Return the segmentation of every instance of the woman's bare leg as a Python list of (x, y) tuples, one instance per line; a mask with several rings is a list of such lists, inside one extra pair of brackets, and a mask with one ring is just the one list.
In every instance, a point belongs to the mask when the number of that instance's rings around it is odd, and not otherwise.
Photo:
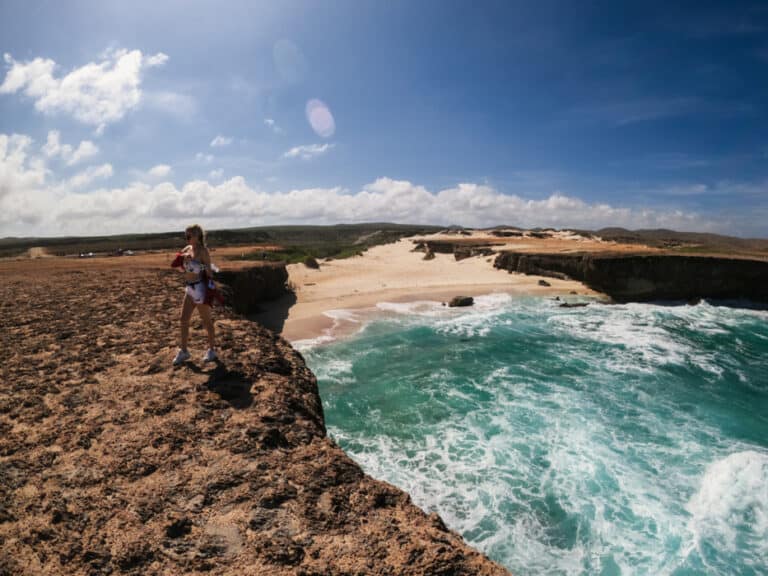
[(202, 304), (198, 304), (197, 308), (207, 333), (209, 349), (215, 349), (215, 332), (211, 309), (211, 305)]
[(186, 351), (188, 345), (189, 325), (191, 316), (195, 306), (194, 302), (188, 294), (185, 294), (180, 318), (181, 332), (181, 349)]

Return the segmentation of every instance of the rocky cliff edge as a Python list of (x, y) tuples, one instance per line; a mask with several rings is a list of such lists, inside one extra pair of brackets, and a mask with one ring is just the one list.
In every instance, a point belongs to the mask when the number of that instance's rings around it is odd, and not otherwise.
[(619, 302), (665, 300), (696, 300), (704, 298), (739, 300), (746, 300), (758, 303), (768, 303), (768, 261), (755, 259), (659, 254), (625, 254), (619, 255), (578, 253), (566, 254), (526, 253), (503, 251), (496, 256), (493, 266), (512, 272), (567, 278), (581, 281), (594, 290), (602, 292)]
[(0, 303), (3, 358), (0, 394), (0, 575), (60, 574), (415, 575), (507, 574), (504, 570), (468, 546), (434, 514), (426, 515), (400, 489), (367, 476), (326, 434), (316, 380), (299, 355), (284, 340), (226, 310), (216, 313), (221, 363), (206, 366), (198, 360), (204, 349), (203, 331), (194, 317), (191, 338), (192, 363), (172, 369), (181, 295), (178, 277), (167, 271), (108, 270), (39, 272), (31, 266), (20, 271), (5, 270)]

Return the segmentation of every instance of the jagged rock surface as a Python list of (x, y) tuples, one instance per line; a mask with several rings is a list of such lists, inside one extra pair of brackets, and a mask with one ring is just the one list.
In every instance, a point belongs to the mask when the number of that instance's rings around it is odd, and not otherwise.
[(65, 574), (412, 575), (506, 574), (504, 570), (470, 548), (435, 515), (424, 515), (401, 490), (369, 477), (326, 436), (322, 408), (315, 379), (298, 353), (279, 337), (227, 311), (216, 312), (221, 364), (207, 366), (196, 360), (204, 348), (203, 332), (195, 319), (191, 336), (192, 363), (171, 368), (182, 291), (173, 272), (112, 270), (44, 273), (5, 273), (0, 295), (1, 341), (5, 353), (0, 391), (0, 575)]

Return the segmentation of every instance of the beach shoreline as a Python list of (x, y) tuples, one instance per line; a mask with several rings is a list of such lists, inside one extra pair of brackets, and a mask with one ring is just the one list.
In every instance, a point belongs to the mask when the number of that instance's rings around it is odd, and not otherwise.
[(493, 257), (474, 257), (457, 261), (452, 254), (436, 254), (434, 259), (425, 261), (423, 252), (413, 252), (414, 239), (404, 239), (397, 242), (373, 247), (360, 256), (347, 259), (321, 262), (319, 269), (311, 269), (302, 264), (292, 264), (287, 267), (293, 293), (265, 308), (263, 312), (251, 317), (280, 333), (287, 341), (294, 342), (332, 336), (336, 338), (356, 331), (355, 325), (328, 313), (337, 310), (374, 311), (378, 303), (426, 301), (445, 302), (458, 295), (475, 297), (495, 293), (504, 293), (516, 296), (561, 297), (602, 296), (580, 282), (510, 273), (493, 268)]
[(368, 293), (355, 298), (340, 298), (336, 306), (329, 307), (332, 302), (321, 302), (313, 303), (311, 315), (306, 309), (301, 311), (307, 314), (287, 322), (281, 334), (284, 338), (293, 344), (309, 341), (320, 342), (336, 340), (353, 335), (365, 324), (358, 318), (363, 317), (368, 321), (385, 313), (378, 305), (389, 303), (401, 304), (406, 303), (426, 302), (447, 305), (448, 301), (456, 295), (479, 297), (497, 294), (502, 294), (514, 297), (540, 297), (559, 298), (564, 301), (582, 299), (586, 297), (596, 298), (602, 296), (586, 289), (574, 294), (569, 291), (554, 289), (536, 291), (515, 289), (504, 289), (498, 285), (477, 285), (468, 284), (459, 286), (460, 290), (455, 287), (441, 289), (437, 287), (429, 292), (406, 290), (387, 290)]

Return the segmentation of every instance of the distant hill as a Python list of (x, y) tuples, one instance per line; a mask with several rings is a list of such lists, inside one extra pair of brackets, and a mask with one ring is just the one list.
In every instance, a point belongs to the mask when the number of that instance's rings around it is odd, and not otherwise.
[[(274, 244), (288, 246), (301, 246), (323, 244), (348, 245), (359, 244), (369, 245), (390, 242), (406, 236), (439, 232), (443, 227), (434, 226), (384, 223), (363, 223), (322, 226), (288, 225), (256, 227), (237, 229), (211, 230), (207, 233), (208, 243), (215, 247), (222, 246), (264, 244)], [(119, 250), (167, 250), (179, 248), (183, 243), (183, 231), (146, 234), (129, 234), (106, 236), (42, 238), (36, 237), (10, 237), (0, 239), (0, 257), (10, 257), (22, 254), (34, 247), (44, 247), (49, 254), (61, 256), (77, 254), (81, 252), (110, 253)]]
[(623, 243), (641, 243), (655, 247), (671, 249), (685, 253), (703, 253), (708, 252), (730, 254), (738, 253), (744, 255), (755, 254), (764, 255), (768, 254), (768, 239), (750, 239), (733, 237), (709, 233), (689, 232), (681, 232), (665, 229), (641, 230), (632, 231), (622, 228), (612, 227), (601, 229), (595, 232), (586, 232), (586, 234), (598, 236), (605, 240)]
[[(446, 231), (458, 234), (468, 230), (457, 225), (452, 227), (387, 223), (363, 223), (330, 225), (286, 225), (214, 230), (208, 232), (209, 243), (215, 247), (238, 245), (271, 244), (294, 248), (319, 247), (321, 257), (330, 249), (366, 248), (370, 246), (394, 241), (402, 237)], [(710, 253), (768, 257), (768, 239), (749, 239), (697, 232), (679, 232), (665, 229), (645, 230), (629, 230), (617, 227), (607, 227), (596, 231), (569, 229), (583, 236), (598, 236), (605, 240), (623, 243), (644, 244), (686, 254), (703, 254)], [(49, 254), (62, 256), (76, 254), (80, 252), (111, 253), (119, 250), (169, 250), (177, 248), (183, 243), (182, 230), (170, 232), (147, 234), (129, 234), (106, 236), (42, 238), (36, 237), (12, 237), (0, 239), (0, 257), (10, 257), (22, 254), (35, 247), (44, 247)], [(515, 226), (496, 226), (485, 230), (523, 230)], [(537, 228), (533, 231), (551, 230)]]

